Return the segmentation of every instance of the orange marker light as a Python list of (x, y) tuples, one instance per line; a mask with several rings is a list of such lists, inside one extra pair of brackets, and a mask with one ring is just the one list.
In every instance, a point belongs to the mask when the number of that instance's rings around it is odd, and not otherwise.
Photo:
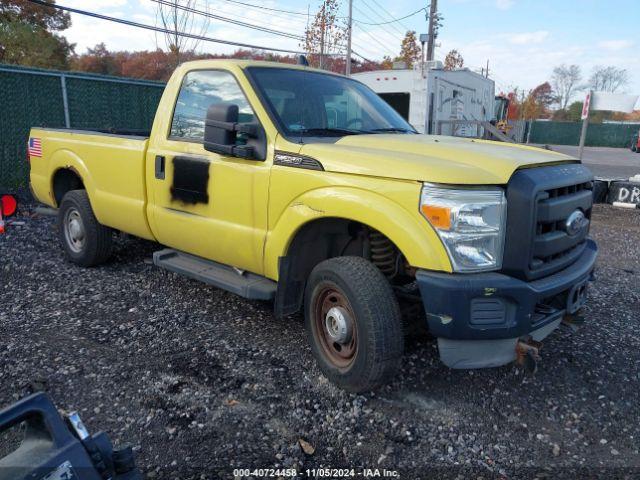
[(433, 227), (445, 230), (449, 230), (451, 226), (451, 209), (447, 207), (436, 206), (428, 205), (422, 205), (421, 208), (423, 215), (426, 217)]

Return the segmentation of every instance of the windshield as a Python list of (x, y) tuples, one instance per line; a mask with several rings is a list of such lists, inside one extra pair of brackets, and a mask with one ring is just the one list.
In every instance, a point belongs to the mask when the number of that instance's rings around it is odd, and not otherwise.
[(252, 67), (248, 70), (258, 89), (266, 101), (268, 108), (285, 135), (290, 136), (340, 136), (367, 133), (415, 133), (414, 128), (409, 124), (389, 105), (365, 85), (345, 77), (303, 70), (261, 67)]

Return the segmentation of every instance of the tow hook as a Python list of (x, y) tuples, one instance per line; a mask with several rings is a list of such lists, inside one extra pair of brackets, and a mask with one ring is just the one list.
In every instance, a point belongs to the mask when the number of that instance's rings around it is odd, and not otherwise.
[(576, 314), (568, 314), (563, 317), (562, 322), (563, 325), (569, 327), (573, 332), (577, 331), (579, 327), (585, 323), (585, 319), (582, 315)]
[(539, 351), (542, 347), (542, 343), (530, 339), (525, 341), (523, 340), (518, 341), (516, 348), (516, 360), (518, 364), (523, 366), (528, 373), (535, 374), (537, 370), (538, 363), (541, 359)]

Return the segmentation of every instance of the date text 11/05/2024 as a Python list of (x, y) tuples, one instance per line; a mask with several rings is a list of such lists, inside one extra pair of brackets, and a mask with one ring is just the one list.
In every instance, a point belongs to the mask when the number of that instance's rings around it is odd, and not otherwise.
[(267, 468), (258, 468), (256, 469), (234, 469), (233, 474), (234, 478), (238, 479), (247, 478), (280, 478), (284, 477), (293, 478), (297, 477), (308, 478), (389, 478), (400, 478), (399, 471), (380, 468), (364, 468), (360, 469), (346, 468), (326, 468), (298, 470), (294, 468), (285, 469)]

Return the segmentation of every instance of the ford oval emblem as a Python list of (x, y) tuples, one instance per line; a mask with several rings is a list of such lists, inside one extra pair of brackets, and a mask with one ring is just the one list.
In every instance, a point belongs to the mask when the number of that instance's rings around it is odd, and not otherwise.
[(566, 231), (569, 236), (574, 236), (581, 232), (583, 228), (588, 221), (584, 214), (581, 210), (576, 210), (570, 214), (565, 223), (565, 227)]

